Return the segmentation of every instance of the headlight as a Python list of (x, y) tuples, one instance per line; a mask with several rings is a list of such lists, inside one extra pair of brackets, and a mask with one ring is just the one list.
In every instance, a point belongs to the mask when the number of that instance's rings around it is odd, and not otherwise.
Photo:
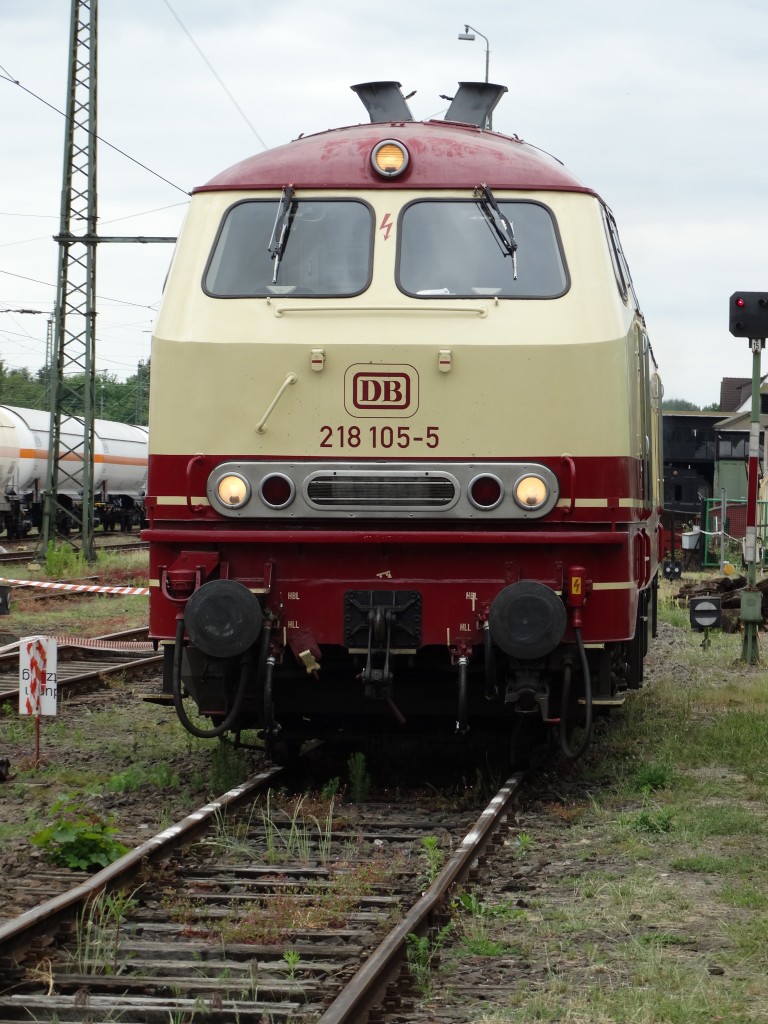
[(240, 508), (249, 500), (251, 493), (251, 486), (245, 478), (237, 474), (227, 474), (217, 481), (216, 488), (216, 493), (219, 500), (224, 506), (231, 508)]
[(516, 482), (513, 493), (515, 500), (520, 507), (526, 510), (535, 510), (541, 508), (547, 501), (549, 497), (549, 488), (544, 480), (539, 475), (527, 475), (522, 477)]
[(394, 140), (385, 140), (377, 144), (371, 154), (371, 162), (374, 170), (380, 175), (387, 178), (397, 177), (407, 169), (409, 162), (409, 153), (403, 144)]

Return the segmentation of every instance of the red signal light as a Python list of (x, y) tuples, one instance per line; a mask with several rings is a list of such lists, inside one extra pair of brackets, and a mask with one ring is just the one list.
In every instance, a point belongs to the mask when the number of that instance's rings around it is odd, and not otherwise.
[(742, 308), (745, 306), (745, 300), (741, 297), (737, 297), (735, 301), (735, 303), (737, 307)]
[(262, 479), (259, 489), (261, 498), (265, 505), (273, 509), (282, 509), (291, 504), (295, 495), (295, 487), (290, 478), (278, 473), (268, 475)]
[(469, 484), (469, 499), (476, 508), (487, 510), (493, 509), (499, 505), (504, 495), (502, 482), (496, 477), (489, 474), (475, 477)]

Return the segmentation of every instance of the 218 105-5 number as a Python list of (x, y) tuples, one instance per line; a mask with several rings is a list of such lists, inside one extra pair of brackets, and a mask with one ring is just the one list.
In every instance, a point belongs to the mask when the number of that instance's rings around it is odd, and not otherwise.
[(414, 445), (421, 444), (430, 449), (436, 449), (439, 444), (439, 427), (429, 426), (418, 436), (412, 427), (406, 426), (393, 427), (388, 425), (382, 426), (372, 425), (367, 427), (338, 425), (338, 426), (322, 425), (320, 448), (358, 448), (362, 446), (374, 449), (406, 449)]

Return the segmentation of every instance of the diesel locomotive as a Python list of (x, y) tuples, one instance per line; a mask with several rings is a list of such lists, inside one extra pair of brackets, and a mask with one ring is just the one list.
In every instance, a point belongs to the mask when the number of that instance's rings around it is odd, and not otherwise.
[(184, 726), (200, 737), (260, 728), (268, 742), (390, 731), (413, 734), (492, 732), (508, 736), (516, 749), (555, 729), (568, 757), (584, 750), (596, 710), (610, 708), (639, 686), (655, 617), (661, 497), (660, 378), (612, 213), (603, 200), (545, 151), (486, 127), (505, 86), (462, 82), (443, 119), (415, 121), (396, 81), (354, 85), (371, 121), (306, 136), (238, 163), (195, 190), (175, 251), (153, 337), (147, 511), (151, 563), (150, 635), (165, 648), (164, 685)]

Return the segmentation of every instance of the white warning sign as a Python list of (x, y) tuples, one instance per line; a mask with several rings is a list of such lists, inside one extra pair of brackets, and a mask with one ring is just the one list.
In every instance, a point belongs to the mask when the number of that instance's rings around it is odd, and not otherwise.
[(21, 639), (19, 645), (19, 715), (55, 716), (57, 712), (57, 641), (50, 637), (27, 637)]

